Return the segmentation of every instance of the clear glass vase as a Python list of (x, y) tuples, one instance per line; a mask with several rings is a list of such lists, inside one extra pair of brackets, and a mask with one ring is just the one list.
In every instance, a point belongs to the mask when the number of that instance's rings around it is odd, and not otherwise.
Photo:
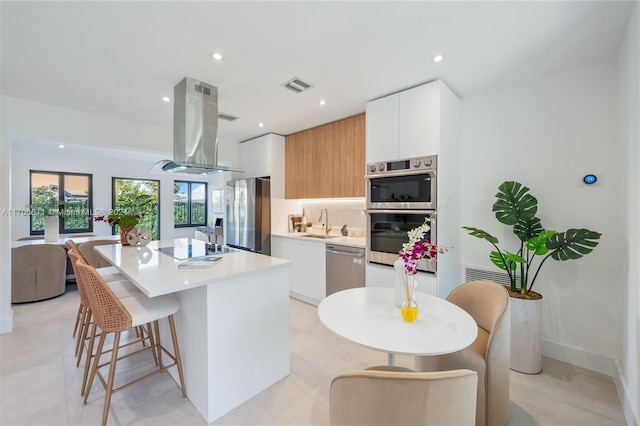
[(401, 314), (404, 321), (409, 322), (413, 322), (417, 320), (418, 316), (418, 305), (414, 297), (414, 293), (417, 280), (416, 274), (409, 274), (405, 272), (403, 275), (403, 295), (401, 307)]

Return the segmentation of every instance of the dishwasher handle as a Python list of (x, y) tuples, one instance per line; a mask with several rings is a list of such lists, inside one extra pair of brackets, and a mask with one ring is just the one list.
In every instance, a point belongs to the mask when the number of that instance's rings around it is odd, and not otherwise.
[(362, 249), (351, 249), (351, 251), (344, 250), (340, 250), (340, 249), (334, 246), (326, 246), (326, 253), (336, 254), (341, 255), (346, 255), (354, 257), (364, 257), (364, 250)]

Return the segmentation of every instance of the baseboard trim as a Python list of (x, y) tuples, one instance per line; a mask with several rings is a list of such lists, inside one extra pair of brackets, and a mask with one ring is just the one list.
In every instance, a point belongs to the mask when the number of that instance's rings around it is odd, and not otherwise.
[(11, 310), (9, 315), (8, 317), (0, 318), (0, 334), (3, 334), (12, 332), (13, 318), (13, 310)]
[(640, 422), (638, 411), (640, 407), (634, 407), (631, 401), (629, 393), (627, 391), (625, 383), (620, 373), (620, 367), (617, 359), (615, 362), (615, 373), (613, 377), (626, 421), (629, 426), (637, 426)]
[(600, 354), (594, 353), (586, 350), (565, 345), (543, 339), (542, 344), (542, 352), (544, 356), (568, 363), (576, 366), (601, 373), (613, 377), (616, 373), (617, 368), (613, 359)]
[(542, 344), (542, 351), (544, 356), (574, 365), (589, 370), (604, 374), (613, 378), (626, 421), (629, 426), (639, 426), (639, 422), (638, 411), (640, 408), (633, 405), (623, 379), (622, 378), (617, 360), (585, 350), (549, 341), (543, 339)]

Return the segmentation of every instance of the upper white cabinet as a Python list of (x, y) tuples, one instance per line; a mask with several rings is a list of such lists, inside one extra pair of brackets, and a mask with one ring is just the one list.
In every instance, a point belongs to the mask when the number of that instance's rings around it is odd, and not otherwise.
[(268, 135), (240, 143), (240, 162), (242, 170), (245, 172), (241, 177), (247, 178), (271, 176), (272, 169), (271, 140), (271, 135)]
[(440, 80), (410, 89), (369, 102), (366, 107), (366, 163), (403, 159), (428, 155), (434, 155), (438, 153), (439, 134), (439, 123), (441, 111), (441, 98), (443, 85)]
[(398, 116), (399, 94), (395, 94), (367, 103), (366, 107), (366, 163), (389, 160), (397, 158), (398, 152)]

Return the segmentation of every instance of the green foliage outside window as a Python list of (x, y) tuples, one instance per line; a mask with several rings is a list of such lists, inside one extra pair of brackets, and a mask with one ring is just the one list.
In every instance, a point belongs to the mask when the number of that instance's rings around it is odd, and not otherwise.
[[(126, 214), (139, 215), (137, 226), (149, 229), (151, 231), (153, 240), (159, 240), (159, 181), (151, 180), (138, 180), (132, 179), (114, 178), (113, 182), (114, 210)], [(114, 225), (114, 233), (119, 233), (119, 227)]]

